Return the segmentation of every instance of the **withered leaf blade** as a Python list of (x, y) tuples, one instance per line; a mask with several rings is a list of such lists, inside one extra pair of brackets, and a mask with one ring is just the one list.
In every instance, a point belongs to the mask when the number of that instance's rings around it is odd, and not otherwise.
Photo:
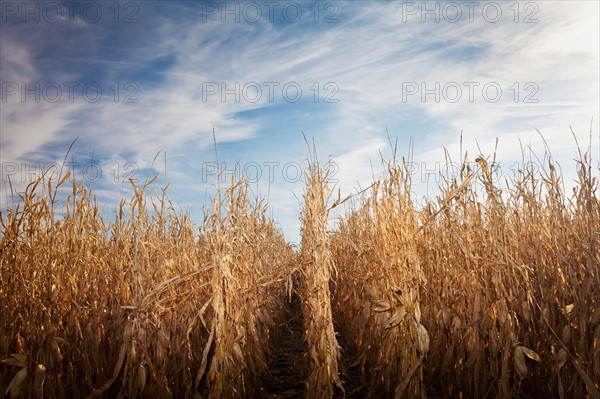
[(524, 346), (517, 346), (514, 351), (513, 358), (514, 356), (514, 364), (515, 370), (518, 376), (522, 379), (526, 377), (528, 373), (527, 364), (526, 366), (525, 357), (523, 351)]
[(390, 319), (386, 327), (386, 329), (392, 328), (398, 325), (402, 320), (406, 314), (405, 306), (400, 306), (400, 307), (396, 309), (396, 310)]
[(392, 308), (390, 303), (386, 300), (378, 300), (374, 302), (375, 306), (373, 308), (374, 311), (379, 313), (388, 311)]
[(28, 371), (26, 367), (23, 367), (13, 378), (5, 390), (5, 394), (8, 394), (10, 392), (12, 399), (15, 399), (20, 397), (24, 391), (28, 375)]
[(421, 355), (425, 356), (429, 350), (430, 344), (430, 339), (427, 331), (425, 327), (421, 323), (417, 323), (416, 329), (417, 339), (417, 348)]
[(46, 375), (46, 367), (42, 364), (38, 364), (35, 369), (34, 374), (34, 379), (33, 390), (34, 394), (38, 397), (43, 397), (43, 386), (45, 381)]

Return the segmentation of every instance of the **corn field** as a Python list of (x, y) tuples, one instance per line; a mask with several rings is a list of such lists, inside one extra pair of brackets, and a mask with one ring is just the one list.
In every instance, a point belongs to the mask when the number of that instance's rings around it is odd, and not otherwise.
[[(301, 239), (299, 249), (287, 243), (276, 222), (267, 217), (268, 203), (253, 197), (247, 181), (233, 179), (227, 187), (217, 188), (198, 225), (171, 203), (166, 189), (157, 189), (156, 178), (140, 186), (132, 183), (133, 197), (122, 200), (112, 219), (104, 220), (94, 193), (66, 173), (56, 185), (41, 178), (28, 186), (16, 204), (0, 216), (0, 398), (399, 398), (600, 398), (600, 202), (598, 194), (598, 171), (588, 151), (575, 160), (579, 177), (572, 192), (567, 193), (559, 167), (549, 156), (539, 177), (524, 168), (502, 187), (492, 179), (493, 166), (480, 156), (475, 169), (464, 160), (459, 175), (442, 181), (437, 196), (417, 205), (411, 196), (412, 181), (406, 161), (385, 161), (385, 175), (360, 193), (343, 198), (331, 183), (330, 164), (320, 166), (314, 154), (307, 163), (305, 189), (300, 209)], [(343, 216), (333, 217), (333, 210), (345, 209)], [(68, 188), (64, 201), (57, 194)]]

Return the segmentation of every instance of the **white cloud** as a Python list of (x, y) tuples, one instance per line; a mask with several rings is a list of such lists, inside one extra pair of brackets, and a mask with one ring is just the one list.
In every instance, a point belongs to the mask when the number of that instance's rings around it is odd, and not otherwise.
[[(312, 99), (311, 84), (333, 82), (339, 87), (338, 104), (317, 104), (307, 112), (306, 126), (298, 124), (298, 132), (309, 126), (308, 137), (315, 137), (321, 159), (331, 156), (340, 167), (338, 175), (342, 189), (352, 191), (358, 182), (364, 186), (371, 178), (371, 162), (378, 173), (380, 151), (389, 149), (385, 131), (387, 125), (392, 139), (400, 130), (429, 132), (415, 138), (415, 160), (443, 161), (444, 146), (458, 157), (459, 132), (464, 130), (464, 148), (475, 156), (477, 140), (485, 153), (493, 151), (496, 136), (500, 138), (499, 155), (510, 162), (521, 157), (519, 139), (544, 151), (536, 127), (543, 133), (556, 157), (569, 163), (574, 147), (569, 125), (586, 138), (592, 116), (594, 120), (594, 139), (597, 143), (599, 99), (598, 2), (539, 2), (538, 24), (514, 23), (506, 2), (502, 22), (492, 25), (476, 15), (475, 23), (404, 23), (396, 3), (357, 3), (352, 8), (343, 3), (338, 23), (326, 27), (298, 25), (276, 26), (268, 23), (244, 24), (199, 23), (199, 16), (190, 11), (187, 19), (162, 15), (153, 19), (153, 41), (132, 49), (128, 59), (122, 61), (103, 53), (96, 42), (89, 57), (89, 65), (103, 65), (110, 80), (129, 68), (133, 70), (165, 56), (173, 61), (155, 76), (161, 77), (154, 83), (139, 75), (139, 104), (87, 103), (80, 101), (70, 104), (2, 104), (2, 158), (20, 159), (72, 134), (106, 158), (139, 162), (140, 167), (149, 167), (157, 150), (179, 158), (170, 160), (173, 198), (186, 202), (191, 201), (190, 184), (197, 181), (188, 166), (211, 149), (213, 125), (220, 143), (242, 143), (239, 158), (245, 157), (244, 148), (261, 145), (251, 139), (277, 132), (264, 131), (264, 119), (240, 119), (239, 112), (264, 109), (270, 105), (265, 95), (256, 103), (202, 99), (203, 82), (234, 83), (297, 82)], [(27, 39), (6, 39), (2, 35), (2, 71), (16, 81), (40, 79), (36, 58)], [(464, 88), (459, 103), (420, 101), (416, 95), (404, 102), (402, 96), (403, 82), (433, 85), (457, 82)], [(275, 217), (287, 220), (284, 229), (292, 236), (298, 204), (286, 184), (274, 183), (270, 197)], [(499, 103), (486, 102), (477, 89), (474, 103), (469, 102), (464, 82), (497, 83), (504, 91)], [(537, 84), (537, 104), (514, 103), (513, 83), (520, 82), (520, 100), (531, 91), (522, 87), (529, 82)], [(296, 148), (269, 149), (279, 157), (294, 157)], [(316, 129), (311, 123), (317, 118), (324, 123)], [(188, 193), (178, 197), (177, 190)], [(97, 28), (96, 34), (108, 34)], [(285, 107), (273, 112), (286, 112)], [(301, 103), (286, 108), (301, 107)]]

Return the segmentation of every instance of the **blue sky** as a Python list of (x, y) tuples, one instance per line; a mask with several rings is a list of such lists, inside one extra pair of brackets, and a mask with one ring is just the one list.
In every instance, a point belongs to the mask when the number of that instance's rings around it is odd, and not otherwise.
[[(0, 70), (2, 86), (0, 121), (0, 160), (2, 164), (1, 209), (12, 204), (7, 176), (19, 191), (48, 165), (61, 162), (70, 143), (78, 137), (72, 152), (76, 174), (91, 180), (107, 214), (130, 189), (118, 181), (127, 175), (143, 180), (165, 170), (171, 199), (197, 217), (212, 191), (210, 179), (215, 160), (212, 132), (215, 128), (220, 161), (236, 164), (254, 181), (253, 190), (269, 200), (271, 211), (290, 241), (298, 241), (298, 215), (303, 188), (300, 170), (308, 154), (303, 135), (316, 142), (320, 161), (335, 161), (337, 184), (344, 195), (366, 186), (380, 171), (380, 154), (390, 155), (388, 136), (397, 141), (399, 156), (407, 156), (411, 138), (414, 142), (415, 196), (431, 192), (436, 170), (444, 167), (444, 146), (458, 161), (461, 130), (464, 148), (473, 160), (480, 152), (490, 156), (499, 137), (498, 158), (505, 166), (521, 160), (521, 144), (543, 153), (539, 129), (569, 178), (576, 151), (570, 125), (581, 143), (588, 143), (591, 129), (593, 158), (599, 159), (599, 1), (484, 2), (314, 1), (307, 2), (79, 1), (70, 6), (62, 2), (0, 1)], [(85, 168), (93, 158), (95, 169)]]

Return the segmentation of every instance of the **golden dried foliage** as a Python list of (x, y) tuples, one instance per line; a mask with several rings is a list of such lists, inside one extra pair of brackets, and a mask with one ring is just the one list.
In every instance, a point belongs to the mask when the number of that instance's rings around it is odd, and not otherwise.
[(3, 227), (0, 248), (0, 355), (4, 362), (0, 367), (0, 396), (54, 398), (93, 397), (252, 397), (258, 393), (267, 368), (270, 332), (279, 322), (286, 291), (285, 283), (296, 255), (267, 215), (265, 203), (250, 199), (247, 183), (234, 181), (206, 214), (204, 223), (198, 230), (185, 214), (174, 209), (165, 193), (151, 195), (146, 193), (154, 185), (133, 186), (134, 196), (128, 201), (122, 200), (112, 223), (106, 224), (90, 191), (73, 181), (71, 193), (59, 208), (56, 192), (68, 182), (66, 175), (57, 188), (40, 180), (29, 186), (17, 206), (2, 218)]
[(300, 292), (305, 329), (308, 363), (307, 367), (306, 398), (333, 398), (335, 386), (343, 390), (342, 382), (339, 377), (339, 348), (333, 323), (330, 288), (329, 284), (334, 267), (329, 248), (329, 239), (327, 230), (328, 220), (327, 204), (331, 194), (328, 184), (329, 175), (332, 169), (320, 167), (316, 159), (312, 159), (306, 170), (306, 188), (301, 218), (301, 256), (302, 274)]
[[(301, 214), (301, 249), (296, 254), (267, 215), (267, 204), (251, 198), (247, 182), (234, 180), (216, 195), (201, 225), (196, 227), (184, 213), (175, 211), (164, 189), (157, 193), (155, 178), (140, 187), (132, 183), (133, 197), (122, 201), (110, 223), (104, 221), (92, 192), (74, 181), (64, 202), (59, 202), (58, 190), (65, 190), (70, 177), (67, 172), (56, 186), (42, 178), (28, 186), (17, 205), (0, 217), (0, 398), (128, 397), (251, 398), (265, 395), (262, 385), (268, 377), (273, 343), (281, 343), (292, 286), (301, 303), (306, 353), (303, 380), (306, 398), (331, 398), (348, 394), (346, 369), (357, 367), (363, 395), (373, 397), (416, 398), (435, 397), (497, 397), (600, 398), (600, 204), (596, 174), (589, 151), (577, 160), (578, 180), (572, 194), (566, 195), (558, 165), (548, 156), (540, 177), (524, 166), (502, 189), (494, 179), (496, 165), (479, 156), (473, 168), (463, 161), (459, 175), (442, 181), (439, 196), (417, 206), (411, 198), (410, 168), (404, 163), (386, 162), (386, 175), (356, 196), (332, 201), (329, 181), (333, 169), (311, 160), (306, 171), (306, 188)], [(328, 231), (329, 211), (351, 199), (352, 205), (333, 231)]]
[(598, 196), (598, 178), (593, 176), (592, 160), (588, 152), (578, 159), (578, 180), (571, 196), (566, 196), (557, 166), (548, 155), (538, 177), (525, 167), (502, 190), (493, 179), (495, 170), (481, 156), (475, 160), (479, 167), (472, 169), (464, 161), (458, 178), (446, 179), (440, 186), (441, 196), (418, 207), (411, 203), (409, 169), (405, 164), (389, 163), (387, 176), (373, 185), (370, 196), (366, 196), (340, 221), (338, 230), (332, 239), (332, 251), (338, 272), (334, 293), (334, 317), (342, 335), (351, 342), (353, 352), (374, 397), (422, 397), (425, 390), (435, 397), (591, 397), (600, 398), (600, 254), (600, 202)]

